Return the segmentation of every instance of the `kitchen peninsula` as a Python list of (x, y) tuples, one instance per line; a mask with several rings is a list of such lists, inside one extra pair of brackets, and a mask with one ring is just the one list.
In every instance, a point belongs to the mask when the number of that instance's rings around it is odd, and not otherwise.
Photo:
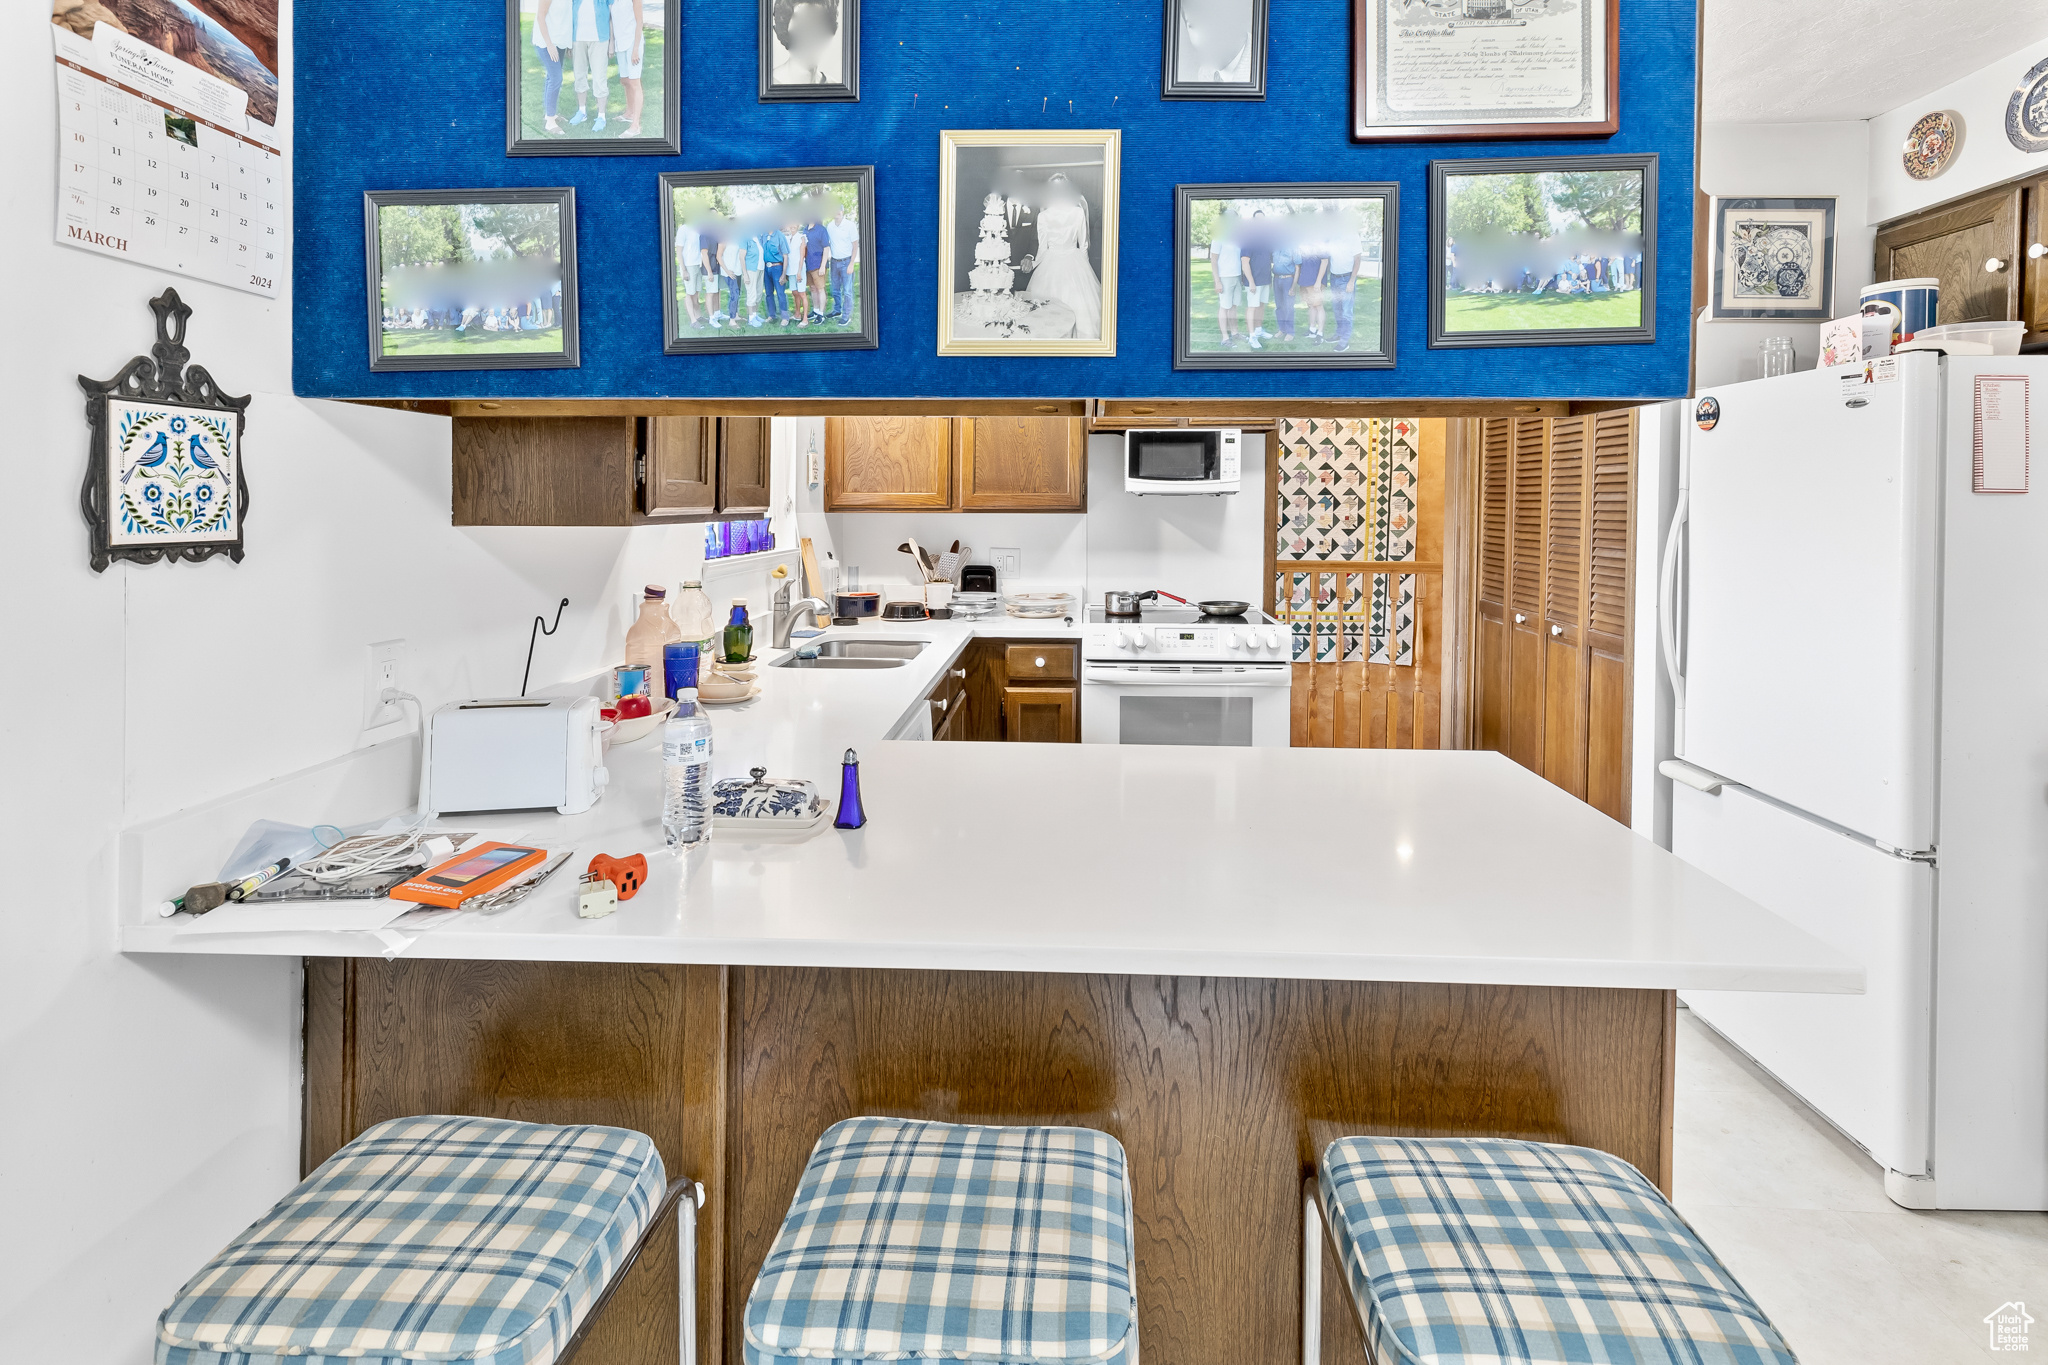
[[(713, 715), (721, 776), (757, 765), (827, 783), (845, 746), (860, 750), (870, 825), (790, 843), (721, 837), (686, 858), (654, 852), (648, 886), (606, 920), (580, 921), (562, 880), (499, 916), (463, 915), (415, 936), (321, 933), (226, 935), (134, 914), (122, 932), (126, 951), (278, 953), (307, 958), (304, 1164), (313, 1166), (366, 1126), (396, 1115), (442, 1111), (623, 1124), (646, 1132), (707, 1190), (697, 1249), (700, 1361), (738, 1360), (737, 1315), (813, 1140), (832, 1121), (867, 1112), (972, 1121), (1088, 1123), (1118, 1136), (1134, 1162), (1145, 1357), (1175, 1365), (1286, 1357), (1298, 1335), (1299, 1182), (1315, 1151), (1340, 1132), (1495, 1133), (1579, 1143), (1621, 1154), (1669, 1188), (1675, 989), (1860, 991), (1860, 967), (1496, 753), (887, 742), (979, 633), (1073, 633), (1058, 622), (873, 624), (830, 633), (929, 642), (907, 667), (839, 672), (764, 667), (760, 699)], [(529, 841), (589, 854), (658, 850), (659, 745), (652, 739), (612, 749), (607, 796), (588, 814), (499, 817)], [(671, 1252), (640, 1266), (600, 1325), (604, 1361), (657, 1361), (675, 1321)], [(159, 856), (188, 814), (129, 835), (137, 862)], [(1325, 1342), (1357, 1352), (1333, 1295)]]

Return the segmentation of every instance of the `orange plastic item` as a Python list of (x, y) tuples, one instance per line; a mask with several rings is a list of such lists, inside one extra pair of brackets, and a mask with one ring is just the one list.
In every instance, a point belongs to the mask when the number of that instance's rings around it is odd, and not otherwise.
[(448, 908), (502, 885), (546, 859), (546, 850), (492, 841), (458, 855), (397, 886), (389, 894), (391, 898)]
[(613, 882), (620, 901), (630, 900), (637, 892), (647, 877), (647, 862), (644, 854), (636, 854), (621, 858), (601, 854), (593, 857), (587, 869), (587, 874), (601, 876)]

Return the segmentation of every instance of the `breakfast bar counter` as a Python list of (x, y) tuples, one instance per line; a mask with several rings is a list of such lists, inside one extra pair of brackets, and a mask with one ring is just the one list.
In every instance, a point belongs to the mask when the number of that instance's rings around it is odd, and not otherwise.
[[(422, 932), (201, 934), (177, 920), (124, 926), (128, 952), (277, 952), (306, 958), (304, 1163), (313, 1166), (372, 1123), (407, 1114), (446, 1112), (630, 1126), (654, 1136), (669, 1167), (704, 1184), (697, 1250), (699, 1360), (738, 1362), (740, 1311), (814, 1140), (834, 1121), (867, 1113), (972, 1122), (1084, 1124), (1111, 1132), (1128, 1150), (1136, 1199), (1139, 1312), (1147, 1365), (1214, 1365), (1299, 1359), (1300, 1183), (1325, 1143), (1346, 1133), (1491, 1134), (1582, 1144), (1621, 1155), (1669, 1190), (1676, 989), (1860, 991), (1861, 967), (1496, 753), (881, 742), (902, 706), (877, 691), (865, 713), (813, 704), (849, 676), (788, 678), (774, 709), (713, 715), (722, 764), (832, 781), (840, 749), (859, 748), (869, 825), (790, 841), (730, 837), (680, 857), (659, 848), (657, 743), (614, 747), (607, 797), (589, 814), (492, 817), (481, 827), (577, 855), (651, 850), (649, 883), (607, 919), (579, 921), (566, 874), (501, 915), (461, 914)], [(673, 1361), (674, 1246), (643, 1258), (599, 1324), (589, 1360)], [(1363, 1358), (1339, 1295), (1325, 1295), (1325, 1361)]]

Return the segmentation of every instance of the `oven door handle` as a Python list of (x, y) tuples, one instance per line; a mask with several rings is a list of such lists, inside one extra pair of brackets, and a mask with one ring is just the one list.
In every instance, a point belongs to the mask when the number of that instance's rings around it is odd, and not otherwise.
[(1087, 684), (1121, 686), (1216, 687), (1258, 687), (1290, 685), (1292, 680), (1291, 664), (1261, 666), (1255, 671), (1232, 673), (1127, 672), (1122, 670), (1088, 671), (1083, 680)]

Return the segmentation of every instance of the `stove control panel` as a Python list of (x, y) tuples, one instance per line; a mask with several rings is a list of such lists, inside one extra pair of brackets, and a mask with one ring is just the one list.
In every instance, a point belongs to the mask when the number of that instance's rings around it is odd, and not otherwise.
[(1136, 624), (1091, 626), (1085, 642), (1088, 658), (1136, 657), (1215, 660), (1284, 658), (1289, 641), (1287, 628), (1276, 625), (1242, 625), (1224, 626), (1189, 624)]

